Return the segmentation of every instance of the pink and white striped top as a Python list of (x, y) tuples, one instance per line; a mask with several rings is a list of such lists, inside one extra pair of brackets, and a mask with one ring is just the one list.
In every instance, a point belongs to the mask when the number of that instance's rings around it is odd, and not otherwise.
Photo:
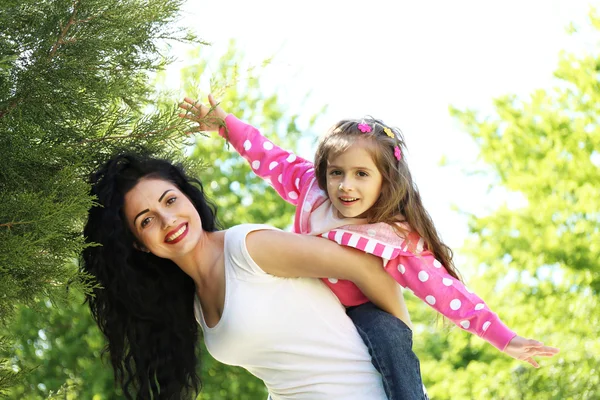
[[(482, 338), (500, 350), (504, 350), (516, 333), (509, 329), (487, 305), (461, 282), (448, 274), (444, 267), (423, 244), (423, 239), (413, 231), (405, 237), (399, 236), (396, 230), (386, 223), (357, 225), (343, 225), (320, 235), (342, 245), (352, 247), (383, 258), (385, 270), (401, 285), (410, 290), (419, 298), (460, 327)], [(231, 114), (226, 117), (227, 133), (221, 128), (220, 135), (227, 138), (239, 154), (248, 161), (255, 173), (269, 183), (283, 199), (296, 206), (294, 232), (306, 234), (311, 233), (310, 214), (318, 207), (329, 200), (325, 192), (319, 188), (316, 180), (313, 163), (278, 147), (266, 138), (255, 128), (241, 121)], [(330, 278), (323, 280), (345, 306), (358, 305), (369, 301), (352, 282)], [(411, 230), (405, 225), (406, 231)]]

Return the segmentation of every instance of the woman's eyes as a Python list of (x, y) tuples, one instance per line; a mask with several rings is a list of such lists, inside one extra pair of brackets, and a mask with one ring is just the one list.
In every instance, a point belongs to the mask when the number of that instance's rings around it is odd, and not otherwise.
[(366, 172), (362, 171), (358, 171), (357, 174), (357, 175), (361, 177), (365, 177), (369, 176)]
[[(152, 220), (152, 217), (145, 217), (141, 222), (140, 226), (143, 228), (147, 226)], [(170, 197), (165, 202), (167, 206), (171, 205), (176, 202), (177, 198), (178, 197)]]

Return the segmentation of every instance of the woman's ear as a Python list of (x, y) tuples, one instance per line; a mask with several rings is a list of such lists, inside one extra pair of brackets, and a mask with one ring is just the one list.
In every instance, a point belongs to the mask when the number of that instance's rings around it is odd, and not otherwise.
[(139, 243), (140, 242), (134, 241), (133, 246), (135, 249), (140, 251), (148, 253), (150, 252), (144, 245)]

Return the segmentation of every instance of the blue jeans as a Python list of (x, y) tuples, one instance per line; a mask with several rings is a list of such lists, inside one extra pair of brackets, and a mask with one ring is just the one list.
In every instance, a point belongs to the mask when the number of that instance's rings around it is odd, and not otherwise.
[(412, 331), (404, 322), (388, 313), (384, 312), (372, 303), (369, 302), (361, 305), (347, 308), (347, 314), (353, 321), (360, 335), (367, 346), (374, 366), (382, 376), (384, 389), (389, 400), (422, 400), (427, 399), (422, 382), (420, 370), (420, 363), (412, 349)]

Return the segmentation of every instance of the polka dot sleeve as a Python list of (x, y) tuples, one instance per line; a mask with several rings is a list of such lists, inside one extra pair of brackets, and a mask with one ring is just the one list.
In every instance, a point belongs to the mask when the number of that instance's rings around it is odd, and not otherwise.
[(422, 255), (410, 257), (403, 256), (390, 260), (385, 268), (396, 281), (404, 287), (409, 289), (418, 297), (461, 328), (479, 336), (500, 350), (504, 350), (510, 341), (516, 334), (503, 323), (495, 313), (491, 311), (484, 301), (471, 291), (460, 281), (449, 275), (443, 265), (430, 254), (422, 253)]
[(280, 148), (267, 139), (254, 127), (239, 120), (234, 115), (230, 114), (226, 118), (227, 134), (222, 128), (219, 133), (223, 137), (227, 137), (234, 148), (250, 165), (254, 173), (269, 183), (283, 199), (294, 205), (298, 205), (301, 189), (312, 178), (314, 171), (312, 163), (290, 152)]

